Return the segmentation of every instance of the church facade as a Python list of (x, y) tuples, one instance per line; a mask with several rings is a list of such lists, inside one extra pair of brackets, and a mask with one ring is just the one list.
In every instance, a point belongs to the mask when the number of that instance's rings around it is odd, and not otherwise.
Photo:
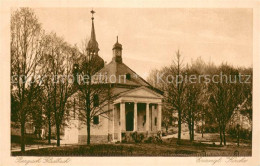
[[(110, 80), (109, 84), (111, 84), (111, 91), (117, 96), (107, 103), (107, 105), (103, 106), (102, 110), (107, 110), (105, 114), (96, 116), (93, 117), (91, 123), (91, 142), (99, 143), (104, 142), (119, 142), (126, 141), (132, 133), (143, 133), (144, 136), (156, 135), (161, 131), (162, 109), (162, 92), (152, 86), (126, 65), (123, 61), (123, 46), (118, 41), (118, 37), (115, 44), (113, 45), (112, 50), (111, 62), (105, 65), (103, 59), (98, 54), (99, 48), (95, 32), (94, 23), (94, 19), (92, 16), (92, 24), (91, 37), (86, 51), (94, 52), (94, 54), (99, 60), (101, 65), (97, 72), (104, 74), (110, 78), (114, 77), (113, 82)], [(64, 135), (63, 139), (67, 142), (72, 143), (83, 143), (87, 142), (87, 126), (76, 115), (72, 116), (73, 118), (69, 119), (68, 124), (64, 129)], [(120, 80), (121, 75), (125, 77), (124, 81)]]

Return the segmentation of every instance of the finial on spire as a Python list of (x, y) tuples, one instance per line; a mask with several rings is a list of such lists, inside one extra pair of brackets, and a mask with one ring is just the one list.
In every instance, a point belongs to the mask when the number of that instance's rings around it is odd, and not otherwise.
[(94, 16), (95, 12), (93, 9), (90, 11), (92, 15), (92, 18), (90, 19), (94, 20)]
[(87, 50), (91, 51), (95, 51), (96, 54), (99, 50), (98, 45), (98, 44), (96, 40), (95, 30), (94, 25), (94, 18), (93, 16), (95, 12), (93, 9), (89, 12), (92, 14), (92, 19), (91, 17), (92, 21), (91, 34), (91, 35), (90, 39), (88, 43)]
[(118, 42), (118, 35), (117, 37), (117, 44)]

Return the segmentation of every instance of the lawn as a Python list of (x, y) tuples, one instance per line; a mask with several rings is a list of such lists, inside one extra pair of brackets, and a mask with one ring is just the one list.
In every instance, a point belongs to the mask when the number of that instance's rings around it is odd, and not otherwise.
[(196, 141), (192, 143), (187, 140), (183, 140), (179, 145), (174, 137), (170, 139), (164, 140), (164, 142), (160, 144), (148, 143), (142, 143), (134, 144), (136, 143), (104, 144), (82, 145), (75, 145), (58, 147), (48, 148), (29, 150), (23, 153), (19, 152), (12, 152), (12, 156), (18, 156), (22, 155), (27, 156), (237, 156), (235, 155), (244, 156), (251, 156), (252, 152), (252, 148), (250, 145), (237, 147), (233, 145), (223, 146), (212, 144), (207, 144), (201, 143)]

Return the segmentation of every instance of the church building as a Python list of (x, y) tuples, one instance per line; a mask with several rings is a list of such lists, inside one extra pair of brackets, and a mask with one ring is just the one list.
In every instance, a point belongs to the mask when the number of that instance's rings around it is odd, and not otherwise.
[[(112, 90), (116, 97), (114, 98), (102, 109), (107, 111), (107, 113), (103, 115), (94, 116), (91, 121), (91, 143), (117, 142), (125, 141), (130, 134), (135, 132), (142, 133), (145, 137), (158, 134), (161, 130), (162, 112), (162, 92), (152, 86), (131, 69), (124, 63), (123, 46), (119, 43), (118, 38), (116, 42), (112, 47), (111, 63), (104, 64), (104, 60), (99, 56), (99, 46), (96, 37), (94, 25), (94, 19), (92, 15), (92, 21), (91, 37), (88, 44), (87, 49), (88, 52), (93, 52), (93, 55), (100, 61), (97, 72), (104, 74), (109, 78), (113, 77), (113, 80), (109, 79), (108, 80)], [(83, 143), (87, 142), (87, 127), (85, 123), (81, 122), (80, 118), (75, 117), (70, 119), (68, 125), (64, 129), (64, 140), (70, 143)], [(124, 81), (120, 80), (120, 76), (126, 76)], [(95, 12), (92, 9), (92, 14)]]

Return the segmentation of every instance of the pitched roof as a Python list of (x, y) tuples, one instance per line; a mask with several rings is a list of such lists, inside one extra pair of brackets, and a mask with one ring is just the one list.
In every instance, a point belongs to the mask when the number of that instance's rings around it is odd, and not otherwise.
[[(109, 64), (105, 65), (101, 70), (96, 73), (96, 75), (99, 75), (106, 76), (107, 80), (107, 83), (111, 83), (128, 85), (141, 86), (151, 86), (149, 83), (142, 78), (126, 65), (123, 63), (118, 63), (112, 60)], [(128, 79), (126, 78), (126, 74), (130, 74), (130, 79)]]

